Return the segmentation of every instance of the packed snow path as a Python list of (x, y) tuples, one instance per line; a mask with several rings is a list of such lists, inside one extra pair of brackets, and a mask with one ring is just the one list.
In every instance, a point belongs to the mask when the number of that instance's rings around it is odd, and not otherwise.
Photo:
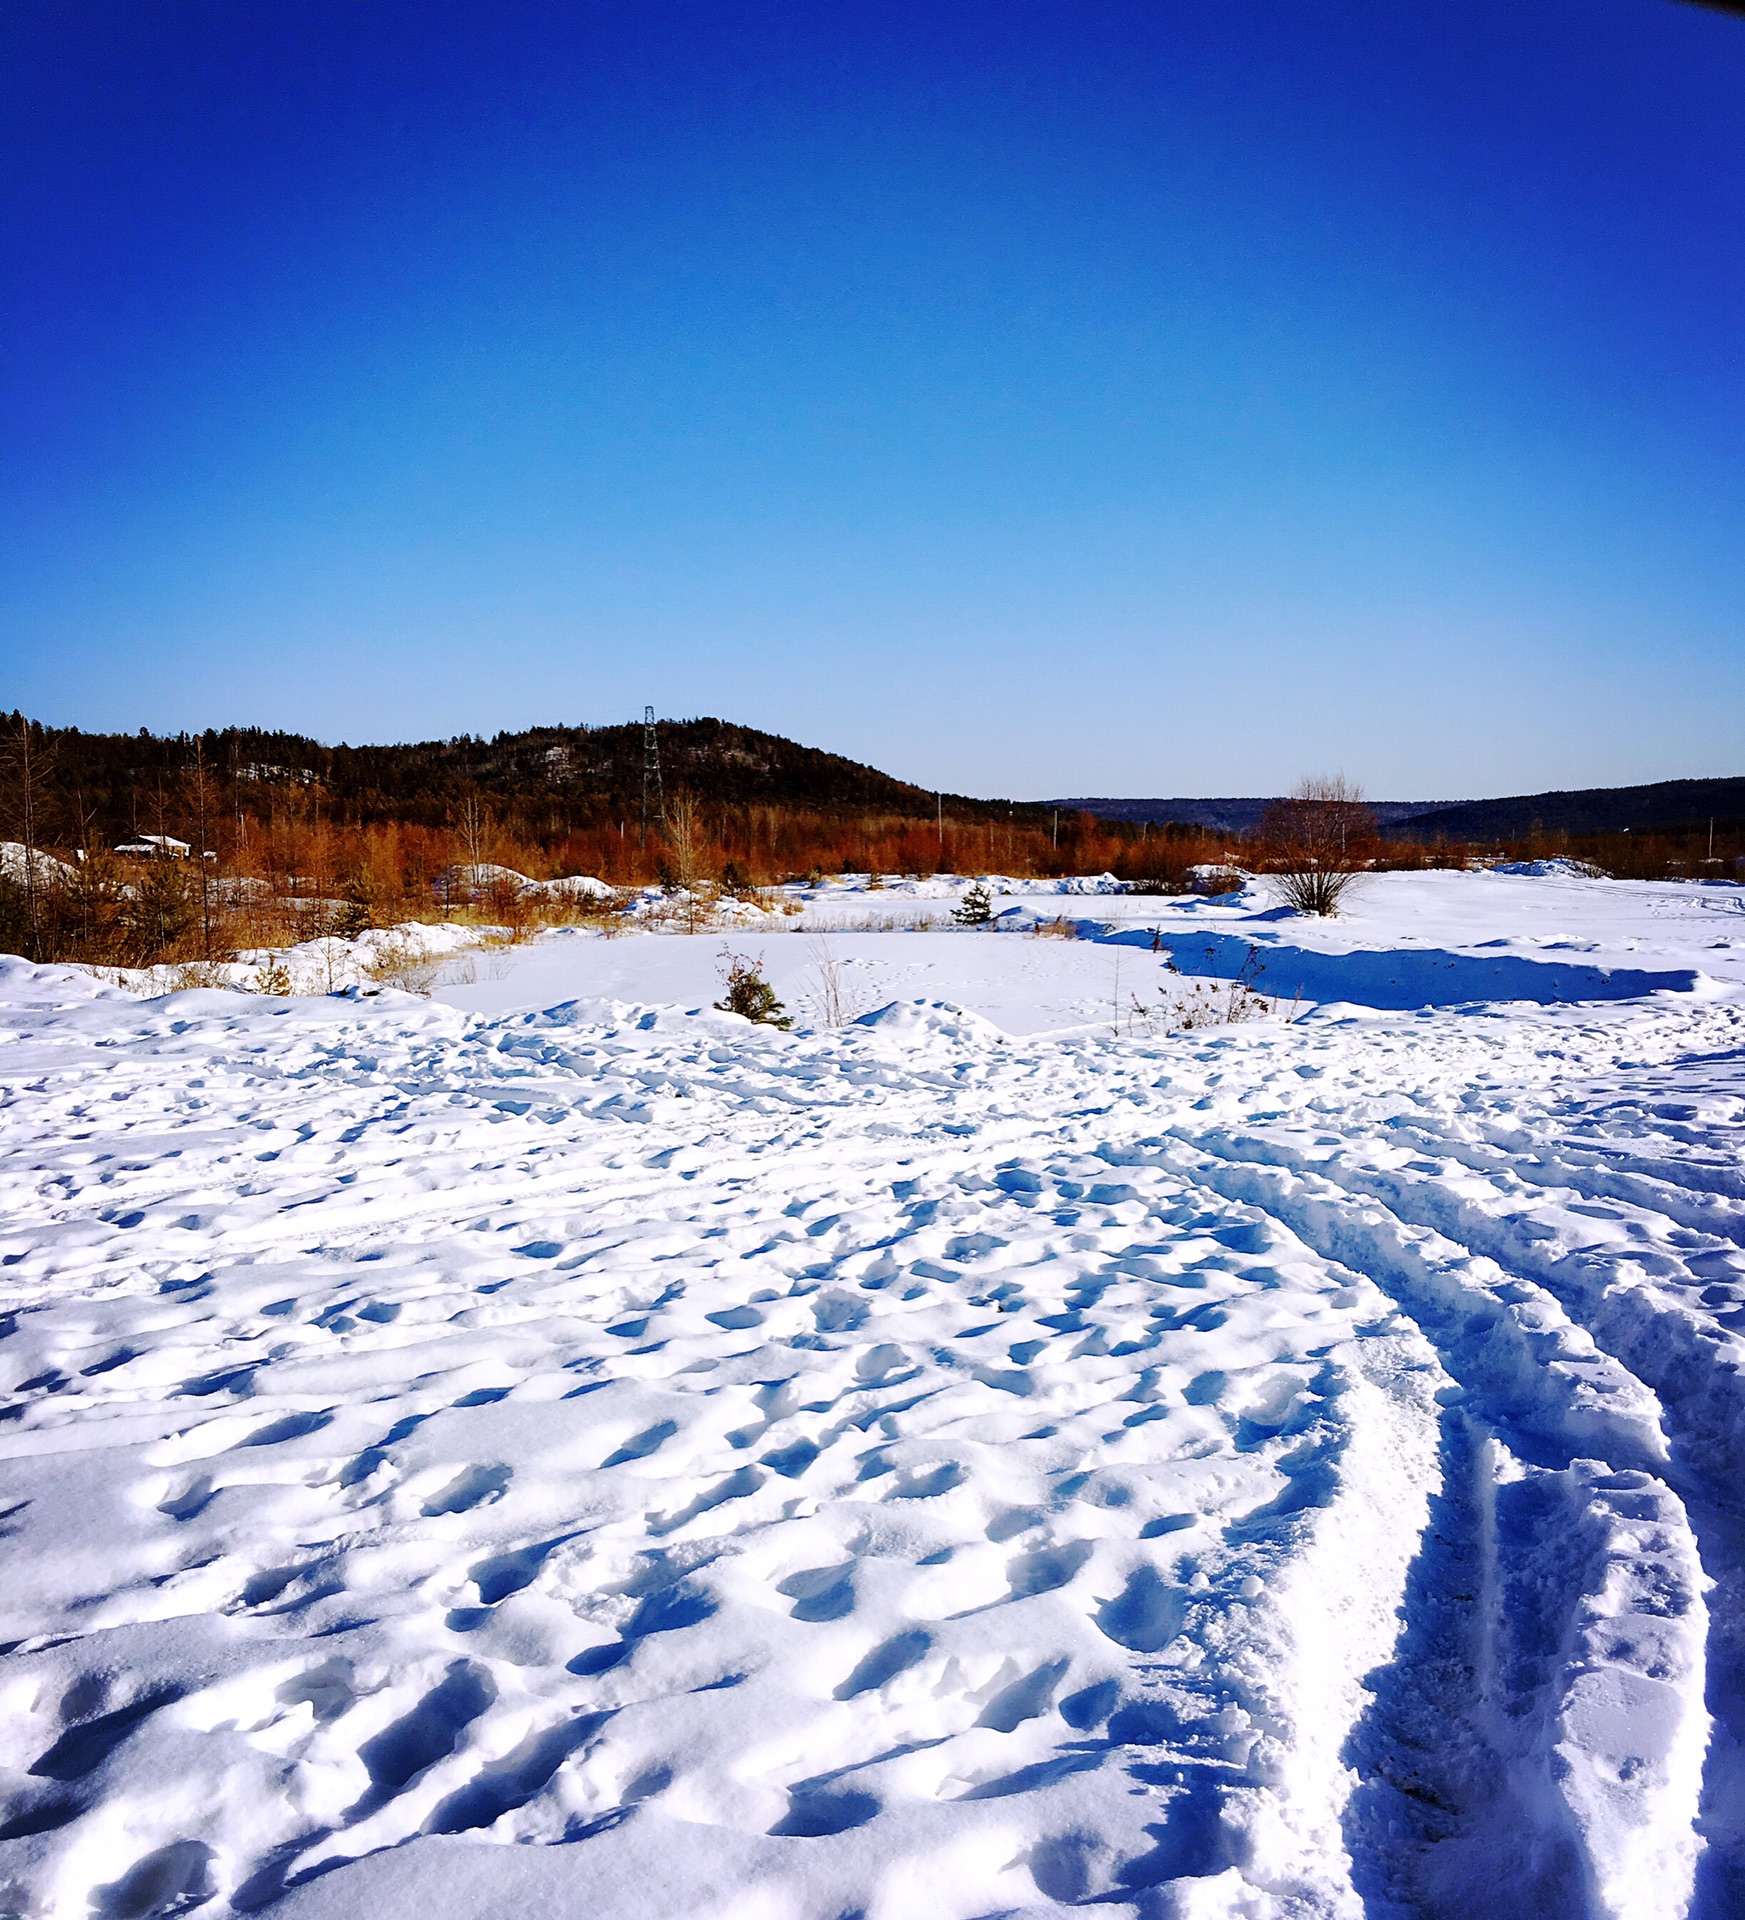
[(836, 1035), (784, 1036), (714, 1014), (581, 1006), (488, 1020), (399, 996), (268, 1003), (199, 992), (148, 1003), (6, 962), (0, 1167), (6, 1322), (0, 1912), (50, 1917), (588, 1914), (590, 1920), (971, 1920), (996, 1914), (1720, 1916), (1744, 1911), (1745, 1019), (1731, 999), (1340, 1018), (1198, 1036), (1008, 1038), (971, 1014), (912, 1006)]

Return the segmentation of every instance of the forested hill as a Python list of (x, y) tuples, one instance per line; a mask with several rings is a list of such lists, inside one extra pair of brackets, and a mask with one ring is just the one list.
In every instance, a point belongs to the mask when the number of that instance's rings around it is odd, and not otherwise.
[(1631, 787), (1559, 791), (1465, 802), (1419, 812), (1391, 829), (1395, 837), (1417, 840), (1508, 841), (1530, 833), (1584, 835), (1697, 831), (1712, 820), (1718, 829), (1745, 823), (1745, 777), (1675, 780)]
[[(1096, 797), (1062, 798), (1044, 803), (1065, 811), (1085, 811), (1105, 820), (1158, 825), (1172, 823), (1239, 835), (1253, 832), (1280, 796), (1217, 798), (1130, 798)], [(1422, 814), (1443, 810), (1457, 803), (1438, 801), (1368, 801), (1368, 810), (1383, 829)]]
[[(1535, 834), (1593, 835), (1694, 832), (1713, 820), (1717, 828), (1745, 823), (1745, 777), (1676, 780), (1631, 787), (1557, 791), (1465, 801), (1371, 801), (1368, 808), (1385, 835), (1393, 840), (1503, 843)], [(1254, 832), (1274, 800), (1262, 797), (1216, 799), (1165, 798), (1153, 799), (1077, 798), (1048, 803), (1066, 809), (1083, 810), (1105, 820), (1160, 823), (1170, 821), (1241, 834)]]
[[(335, 818), (361, 823), (388, 818), (440, 826), (470, 794), (509, 814), (558, 806), (572, 825), (639, 815), (642, 800), (645, 741), (641, 724), (559, 727), (402, 745), (331, 747), (299, 735), (240, 727), (178, 737), (43, 730), (48, 786), (63, 808), (80, 811), (104, 837), (152, 819), (162, 789), (183, 790), (198, 757), (215, 783), (262, 801), (318, 791)], [(667, 797), (685, 790), (711, 805), (769, 805), (785, 810), (877, 812), (918, 819), (933, 816), (936, 795), (855, 761), (749, 727), (703, 718), (657, 723), (660, 771)], [(946, 807), (957, 819), (1012, 817), (1009, 803), (977, 801), (947, 794)]]

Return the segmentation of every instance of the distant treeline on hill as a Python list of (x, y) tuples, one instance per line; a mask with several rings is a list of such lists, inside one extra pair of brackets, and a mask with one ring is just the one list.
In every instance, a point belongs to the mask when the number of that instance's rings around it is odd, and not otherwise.
[[(645, 757), (644, 727), (627, 724), (599, 727), (571, 726), (399, 745), (329, 746), (300, 735), (245, 728), (216, 729), (200, 735), (100, 734), (64, 729), (44, 733), (53, 757), (52, 784), (69, 802), (83, 807), (106, 836), (144, 829), (160, 787), (175, 787), (199, 753), (211, 777), (232, 785), (266, 811), (294, 803), (299, 794), (317, 793), (329, 817), (360, 826), (389, 819), (438, 827), (469, 797), (484, 797), (503, 815), (526, 809), (571, 828), (640, 817)], [(767, 733), (714, 719), (660, 722), (656, 728), (663, 789), (692, 792), (716, 805), (760, 804), (817, 811), (868, 810), (919, 818), (935, 816), (937, 796), (860, 763)], [(947, 795), (951, 808), (963, 818), (1007, 817), (1011, 805)]]
[(1414, 839), (1507, 840), (1533, 832), (1588, 836), (1630, 834), (1685, 834), (1705, 831), (1711, 820), (1718, 829), (1734, 830), (1745, 824), (1745, 777), (1669, 781), (1631, 787), (1560, 791), (1434, 806), (1414, 812), (1390, 830), (1397, 836)]
[[(0, 951), (105, 964), (209, 958), (226, 951), (476, 910), (498, 925), (530, 911), (527, 885), (586, 875), (615, 890), (657, 883), (684, 900), (720, 890), (746, 897), (775, 882), (836, 872), (1076, 875), (1108, 872), (1146, 892), (1181, 893), (1235, 866), (1284, 872), (1283, 830), (1268, 801), (1020, 803), (935, 794), (848, 759), (716, 718), (658, 723), (659, 783), (646, 782), (643, 726), (559, 727), (397, 746), (332, 747), (292, 734), (239, 728), (173, 737), (48, 729), (13, 714), (0, 735)], [(1461, 866), (1476, 857), (1576, 857), (1616, 875), (1660, 879), (1730, 876), (1745, 848), (1745, 779), (1458, 803), (1340, 804), (1337, 860), (1348, 867)], [(599, 891), (540, 896), (553, 913), (594, 914)]]
[[(758, 730), (710, 718), (657, 723), (658, 785), (646, 783), (644, 726), (556, 727), (403, 745), (330, 747), (300, 735), (234, 727), (196, 735), (110, 734), (44, 728), (15, 714), (0, 725), (8, 744), (4, 836), (65, 855), (143, 845), (154, 835), (213, 851), (227, 872), (256, 877), (293, 876), (310, 885), (393, 871), (387, 894), (410, 901), (447, 865), (494, 862), (540, 878), (583, 872), (619, 886), (656, 882), (673, 869), (666, 816), (681, 798), (691, 804), (692, 864), (751, 884), (838, 870), (1070, 873), (1105, 871), (1160, 886), (1179, 880), (1194, 863), (1221, 858), (1229, 836), (1101, 820), (1079, 810), (929, 791), (865, 765)], [(24, 831), (21, 779), (30, 787), (32, 827)], [(19, 740), (28, 739), (30, 768), (20, 767)]]
[[(1099, 818), (1127, 823), (1180, 824), (1226, 834), (1247, 835), (1256, 832), (1269, 811), (1282, 796), (1208, 798), (1138, 798), (1094, 797), (1064, 798), (1046, 803), (1064, 810), (1084, 810)], [(1451, 803), (1368, 801), (1368, 810), (1382, 831), (1391, 830), (1396, 824), (1427, 812), (1442, 809)]]
[[(1583, 836), (1631, 833), (1675, 834), (1705, 831), (1709, 823), (1731, 830), (1745, 825), (1745, 777), (1669, 781), (1639, 786), (1560, 791), (1468, 801), (1369, 801), (1369, 810), (1386, 838), (1428, 843), (1439, 839), (1477, 843), (1509, 842), (1537, 832)], [(1082, 797), (1048, 803), (1124, 822), (1177, 822), (1240, 835), (1254, 832), (1277, 796), (1265, 797), (1133, 799)]]

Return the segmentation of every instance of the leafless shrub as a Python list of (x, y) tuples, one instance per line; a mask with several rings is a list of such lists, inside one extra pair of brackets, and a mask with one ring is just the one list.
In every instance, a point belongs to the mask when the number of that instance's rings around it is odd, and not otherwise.
[(1050, 919), (1037, 921), (1030, 930), (1032, 937), (1069, 941), (1077, 941), (1082, 937), (1079, 922), (1063, 916), (1056, 916)]
[[(824, 930), (830, 932), (878, 933), (927, 931), (936, 930), (941, 923), (939, 914), (923, 911), (913, 911), (887, 915), (863, 914), (832, 917)], [(796, 903), (783, 908), (788, 913), (804, 912), (803, 908)], [(812, 930), (797, 926), (794, 931), (804, 933)]]
[(703, 859), (706, 836), (700, 810), (691, 794), (680, 792), (667, 804), (664, 830), (665, 854), (661, 868), (661, 880), (667, 894), (656, 919), (670, 930), (694, 934), (711, 929), (716, 924), (719, 890), (704, 872)]
[(1241, 966), (1230, 980), (1173, 978), (1154, 1002), (1131, 996), (1117, 1029), (1129, 1035), (1186, 1032), (1239, 1024), (1278, 1013), (1279, 1003), (1258, 991), (1257, 983), (1264, 966), (1258, 948), (1251, 946)]
[(654, 932), (693, 934), (714, 931), (719, 922), (714, 900), (706, 894), (687, 890), (666, 895), (649, 906), (640, 917), (644, 927)]
[(23, 852), (16, 887), (16, 911), (6, 916), (21, 923), (23, 938), (16, 943), (26, 959), (39, 960), (47, 957), (43, 935), (47, 910), (44, 895), (41, 847), (49, 796), (47, 781), (53, 765), (53, 747), (21, 714), (0, 747), (0, 795)]
[(812, 963), (813, 977), (801, 999), (814, 1025), (836, 1030), (851, 1023), (871, 1009), (872, 995), (863, 982), (846, 973), (840, 957), (825, 938), (813, 937), (808, 943), (808, 955)]
[(348, 943), (337, 937), (324, 936), (307, 944), (312, 950), (311, 956), (318, 993), (333, 994), (341, 989), (351, 956)]
[(444, 956), (431, 954), (404, 938), (393, 938), (376, 942), (369, 951), (364, 967), (368, 977), (376, 984), (424, 997), (432, 992), (445, 964)]
[(539, 928), (534, 898), (525, 886), (510, 876), (495, 876), (485, 891), (485, 906), (496, 926), (504, 930), (511, 944), (519, 944), (531, 938)]
[(172, 965), (167, 970), (167, 982), (163, 991), (176, 992), (204, 989), (227, 989), (230, 985), (225, 969), (219, 964), (202, 960), (193, 960)]
[(492, 864), (497, 845), (498, 836), (495, 822), (489, 810), (475, 793), (468, 795), (462, 805), (457, 823), (457, 832), (467, 868), (474, 870)]
[(1374, 819), (1362, 799), (1361, 788), (1340, 776), (1304, 779), (1291, 797), (1274, 803), (1263, 819), (1260, 836), (1275, 887), (1283, 903), (1306, 915), (1332, 917), (1370, 863), (1377, 841)]

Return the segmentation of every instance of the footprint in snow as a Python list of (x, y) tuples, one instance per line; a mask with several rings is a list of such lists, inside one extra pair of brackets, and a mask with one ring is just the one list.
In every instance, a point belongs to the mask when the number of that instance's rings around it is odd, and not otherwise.
[(361, 1801), (347, 1813), (348, 1820), (360, 1820), (406, 1788), (421, 1772), (455, 1752), (468, 1726), (492, 1705), (497, 1693), (488, 1671), (467, 1661), (455, 1661), (443, 1679), (415, 1704), (408, 1713), (359, 1746), (358, 1755), (372, 1783)]
[(1042, 1549), (1013, 1560), (1006, 1569), (1013, 1598), (1023, 1598), (1054, 1591), (1069, 1584), (1089, 1559), (1093, 1551), (1092, 1542), (1076, 1541), (1057, 1547)]
[(214, 1855), (205, 1843), (185, 1838), (166, 1845), (145, 1856), (116, 1881), (92, 1890), (92, 1912), (103, 1920), (151, 1920), (188, 1911), (210, 1900), (214, 1894), (209, 1867)]
[(512, 1469), (504, 1464), (470, 1467), (425, 1502), (421, 1510), (424, 1518), (471, 1511), (483, 1504), (495, 1502), (503, 1497), (513, 1477)]
[(976, 1724), (999, 1733), (1010, 1733), (1027, 1720), (1038, 1718), (1049, 1711), (1055, 1690), (1069, 1668), (1069, 1660), (1061, 1658), (1046, 1663), (1002, 1689), (988, 1701)]
[(1096, 1614), (1096, 1624), (1107, 1637), (1132, 1652), (1149, 1654), (1159, 1652), (1178, 1636), (1185, 1617), (1185, 1605), (1181, 1592), (1167, 1584), (1151, 1566), (1141, 1566), (1130, 1576), (1120, 1595), (1102, 1605)]
[(866, 1824), (880, 1812), (880, 1803), (870, 1795), (857, 1790), (815, 1791), (796, 1789), (791, 1792), (788, 1812), (770, 1831), (772, 1837), (819, 1838), (835, 1836)]
[(911, 1629), (894, 1636), (869, 1652), (835, 1690), (834, 1697), (843, 1702), (879, 1688), (923, 1659), (931, 1647), (931, 1637), (920, 1629)]
[(626, 1440), (602, 1463), (603, 1470), (648, 1457), (678, 1432), (677, 1423), (671, 1420), (665, 1420), (655, 1424)]
[(852, 1612), (855, 1604), (853, 1581), (855, 1563), (851, 1561), (840, 1566), (807, 1570), (793, 1574), (776, 1585), (777, 1592), (795, 1601), (791, 1617), (804, 1623), (821, 1624), (841, 1619)]

